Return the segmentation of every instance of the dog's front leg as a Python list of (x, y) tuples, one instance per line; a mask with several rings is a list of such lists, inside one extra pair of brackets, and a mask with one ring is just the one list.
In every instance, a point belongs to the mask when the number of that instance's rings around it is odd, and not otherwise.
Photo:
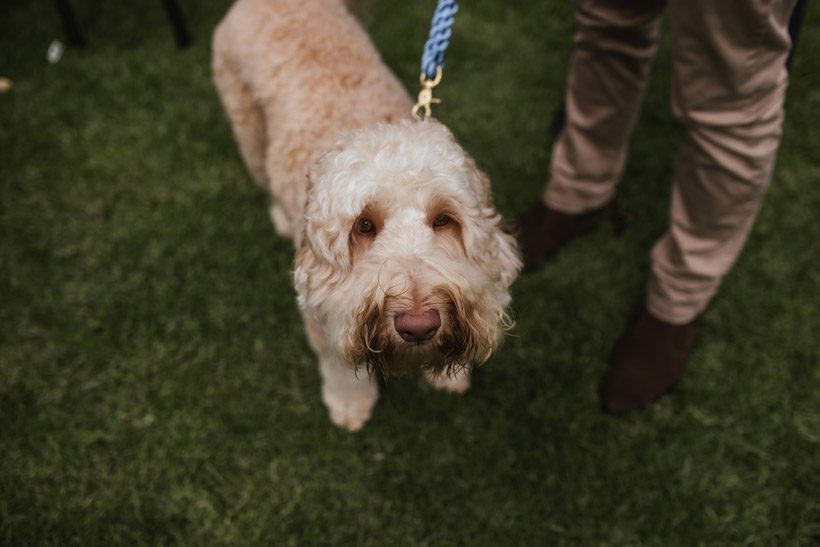
[(470, 387), (470, 367), (465, 367), (449, 373), (443, 372), (436, 375), (429, 371), (425, 371), (424, 375), (429, 384), (436, 389), (453, 393), (464, 394)]
[(364, 367), (360, 367), (358, 371), (353, 370), (348, 364), (334, 356), (320, 355), (320, 369), (322, 377), (322, 398), (329, 411), (332, 422), (336, 425), (352, 431), (357, 431), (369, 420), (373, 408), (379, 397), (378, 383), (367, 372)]
[(352, 431), (360, 430), (368, 420), (379, 396), (378, 384), (367, 372), (365, 367), (359, 367), (358, 371), (351, 368), (347, 362), (336, 354), (327, 344), (325, 334), (317, 322), (303, 315), (306, 331), (310, 344), (318, 356), (322, 381), (322, 398), (329, 411), (331, 421), (336, 425)]

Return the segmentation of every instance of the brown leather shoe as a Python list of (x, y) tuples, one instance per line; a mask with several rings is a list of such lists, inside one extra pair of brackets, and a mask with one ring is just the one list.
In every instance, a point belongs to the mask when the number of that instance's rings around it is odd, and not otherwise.
[(538, 203), (521, 216), (517, 224), (517, 233), (523, 256), (523, 271), (530, 271), (539, 266), (550, 258), (566, 243), (574, 238), (591, 230), (598, 221), (608, 216), (613, 220), (613, 226), (616, 232), (620, 232), (619, 219), (614, 200), (599, 208), (582, 214), (568, 214), (557, 211), (539, 201)]
[(683, 325), (673, 325), (657, 319), (644, 309), (633, 327), (620, 341), (613, 352), (610, 368), (604, 378), (601, 387), (601, 399), (604, 410), (612, 414), (619, 415), (647, 406), (669, 391), (683, 372), (684, 366), (693, 344), (698, 330), (699, 319)]

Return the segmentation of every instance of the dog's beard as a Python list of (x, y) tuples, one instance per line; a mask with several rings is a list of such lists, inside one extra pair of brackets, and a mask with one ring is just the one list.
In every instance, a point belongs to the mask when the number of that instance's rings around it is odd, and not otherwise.
[(437, 375), (444, 373), (449, 375), (454, 374), (474, 362), (483, 363), (497, 346), (500, 328), (485, 321), (472, 302), (465, 298), (461, 291), (448, 287), (437, 287), (430, 292), (430, 296), (423, 301), (425, 309), (437, 310), (441, 318), (441, 327), (432, 339), (419, 343), (409, 343), (402, 340), (394, 328), (393, 316), (404, 307), (402, 296), (387, 295), (379, 300), (372, 291), (356, 315), (355, 327), (350, 335), (348, 357), (350, 362), (356, 365), (364, 364), (371, 375), (377, 369), (384, 376), (405, 374), (412, 371), (425, 370)]

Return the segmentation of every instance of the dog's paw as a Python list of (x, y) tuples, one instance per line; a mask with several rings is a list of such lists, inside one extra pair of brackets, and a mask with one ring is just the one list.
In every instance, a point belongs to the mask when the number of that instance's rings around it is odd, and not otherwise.
[(323, 400), (329, 411), (331, 421), (337, 426), (352, 432), (360, 430), (371, 417), (372, 411), (378, 398), (378, 392), (373, 396), (364, 396), (360, 395), (355, 398), (350, 398), (340, 397), (332, 393), (323, 392)]
[(278, 203), (272, 203), (269, 208), (269, 214), (275, 230), (280, 237), (287, 239), (291, 239), (293, 236), (292, 224), (284, 210)]
[(468, 369), (463, 369), (451, 374), (442, 373), (434, 376), (431, 372), (425, 372), (425, 377), (429, 384), (436, 389), (458, 394), (463, 394), (470, 388), (470, 374)]

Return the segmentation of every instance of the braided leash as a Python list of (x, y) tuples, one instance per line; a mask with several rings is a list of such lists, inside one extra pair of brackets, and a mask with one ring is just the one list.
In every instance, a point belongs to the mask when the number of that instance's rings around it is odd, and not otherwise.
[(441, 80), (444, 63), (444, 57), (452, 32), (455, 15), (458, 10), (458, 4), (456, 0), (439, 0), (433, 16), (428, 40), (424, 46), (421, 61), (421, 68), (420, 81), (422, 88), (419, 92), (418, 100), (412, 111), (412, 115), (420, 121), (431, 116), (431, 105), (441, 103), (440, 99), (433, 98), (432, 90)]
[(452, 32), (455, 15), (458, 10), (458, 3), (454, 0), (439, 0), (432, 19), (429, 37), (424, 46), (421, 62), (422, 71), (428, 79), (435, 79), (438, 66), (444, 67), (444, 57)]

